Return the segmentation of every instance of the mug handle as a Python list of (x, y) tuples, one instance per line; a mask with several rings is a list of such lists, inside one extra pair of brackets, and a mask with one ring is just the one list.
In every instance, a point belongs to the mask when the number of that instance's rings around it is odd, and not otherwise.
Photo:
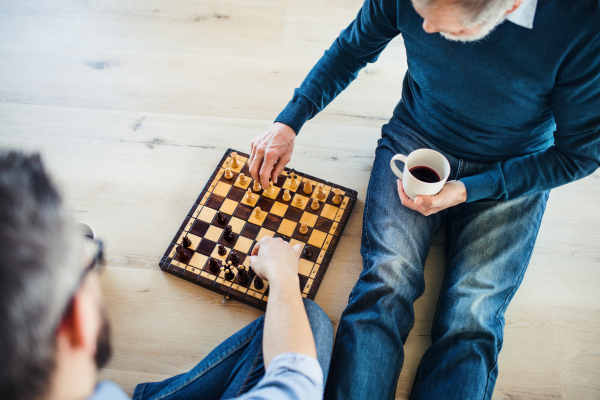
[(406, 157), (406, 156), (402, 154), (398, 154), (394, 156), (393, 156), (390, 162), (390, 166), (395, 175), (399, 177), (402, 181), (403, 177), (403, 174), (398, 168), (395, 163), (396, 160), (400, 161), (404, 163), (405, 163)]

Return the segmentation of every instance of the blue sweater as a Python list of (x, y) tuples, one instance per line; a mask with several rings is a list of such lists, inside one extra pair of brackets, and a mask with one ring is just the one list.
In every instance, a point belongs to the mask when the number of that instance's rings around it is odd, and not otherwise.
[(468, 160), (493, 163), (493, 167), (481, 174), (460, 179), (465, 184), (469, 202), (481, 199), (509, 199), (551, 189), (591, 174), (600, 166), (600, 0), (539, 0), (532, 30), (505, 21), (482, 41), (466, 43), (448, 41), (438, 34), (428, 34), (422, 30), (423, 19), (414, 10), (410, 0), (366, 0), (355, 20), (344, 30), (310, 72), (285, 109), (275, 120), (290, 126), (297, 134), (305, 122), (324, 108), (355, 79), (359, 71), (369, 63), (374, 62), (392, 38), (402, 33), (407, 53), (408, 69), (403, 82), (402, 98), (394, 111), (395, 115), (449, 153)]

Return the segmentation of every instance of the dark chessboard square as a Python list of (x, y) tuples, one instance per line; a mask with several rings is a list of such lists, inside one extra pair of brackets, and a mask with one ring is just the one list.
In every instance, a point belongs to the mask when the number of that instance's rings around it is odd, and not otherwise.
[(217, 218), (217, 214), (216, 213), (213, 219), (212, 224), (213, 225), (217, 226), (223, 229), (225, 229), (232, 217), (232, 216), (229, 215), (225, 213), (222, 213), (222, 214), (224, 218), (225, 219), (223, 223), (220, 223)]
[[(312, 250), (312, 255), (309, 257), (306, 256), (303, 251), (301, 255), (301, 258), (308, 260), (312, 262), (316, 262), (318, 259), (319, 255), (321, 251), (322, 250), (317, 247), (313, 246), (311, 246)], [(306, 249), (306, 246), (310, 246), (307, 244), (305, 246)]]
[(243, 204), (239, 204), (237, 208), (234, 213), (234, 216), (243, 220), (248, 220), (252, 212), (253, 208)]
[(229, 179), (225, 178), (225, 173), (222, 174), (220, 180), (229, 184), (232, 185), (234, 184), (239, 174), (237, 173), (238, 172), (232, 171), (232, 178)]
[(305, 286), (308, 280), (308, 277), (304, 275), (299, 274), (298, 276), (299, 276), (300, 291), (302, 292), (304, 290), (304, 286)]
[(333, 223), (334, 223), (332, 220), (319, 216), (315, 225), (315, 228), (323, 232), (329, 232)]
[(281, 203), (289, 205), (290, 204), (291, 204), (293, 198), (293, 194), (291, 191), (290, 194), (291, 197), (289, 201), (285, 201), (284, 202), (283, 197), (285, 190), (280, 190), (275, 200)]
[(257, 236), (261, 228), (261, 227), (254, 224), (248, 223), (247, 223), (241, 233), (241, 235), (250, 239), (254, 240)]
[(231, 249), (237, 240), (239, 235), (233, 232), (232, 233), (233, 237), (231, 241), (227, 241), (225, 238), (225, 235), (222, 235), (218, 243), (223, 245)]
[(295, 239), (306, 243), (310, 237), (312, 233), (313, 229), (309, 227), (307, 233), (303, 235), (300, 232), (301, 223), (300, 225), (299, 223), (296, 227), (292, 236)]
[(305, 207), (305, 211), (316, 215), (320, 215), (320, 214), (323, 209), (325, 203), (320, 201), (318, 202), (319, 206), (319, 208), (315, 210), (312, 209), (312, 200), (313, 199), (309, 200), (309, 204)]
[(203, 237), (206, 233), (210, 226), (208, 223), (201, 220), (196, 220), (192, 226), (189, 232), (197, 236)]
[(213, 193), (210, 197), (206, 203), (206, 207), (207, 206), (214, 209), (219, 210), (225, 198), (222, 196)]
[(242, 169), (242, 171), (240, 172), (244, 173), (245, 176), (251, 179), (252, 178), (250, 172), (250, 166), (248, 162), (246, 162), (246, 163)]
[(236, 264), (235, 262), (234, 265), (243, 265), (244, 262), (246, 257), (247, 257), (247, 254), (236, 250), (232, 250), (229, 255), (227, 261), (229, 261), (232, 253), (234, 253), (238, 256), (239, 260)]
[(242, 200), (245, 194), (246, 193), (244, 189), (237, 187), (232, 187), (227, 197), (228, 198), (234, 201), (239, 202)]
[(297, 207), (290, 206), (286, 212), (284, 216), (285, 218), (295, 222), (299, 222), (301, 218), (304, 211), (304, 210), (296, 208)]
[(196, 251), (204, 255), (209, 256), (211, 255), (216, 245), (216, 243), (207, 239), (202, 239), (202, 240), (198, 246)]
[[(201, 269), (204, 271), (216, 277), (217, 276), (219, 276), (220, 272), (221, 271), (218, 271), (214, 273), (210, 270), (209, 262), (207, 260), (207, 262), (203, 268)], [(221, 265), (221, 261), (219, 260), (218, 259), (219, 265), (219, 266)], [(211, 284), (212, 286), (212, 282), (211, 280)]]
[(261, 196), (257, 202), (255, 207), (260, 207), (262, 211), (269, 212), (275, 202), (275, 200), (262, 196)]
[(263, 226), (264, 227), (275, 232), (277, 232), (283, 218), (272, 214), (268, 214), (265, 219)]

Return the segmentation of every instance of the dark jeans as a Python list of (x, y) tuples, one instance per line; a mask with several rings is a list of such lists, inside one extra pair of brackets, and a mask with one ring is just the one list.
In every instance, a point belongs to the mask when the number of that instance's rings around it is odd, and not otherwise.
[(377, 148), (365, 205), (362, 242), (363, 270), (350, 296), (348, 305), (342, 315), (335, 343), (330, 375), (326, 388), (325, 399), (393, 399), (404, 358), (403, 346), (414, 323), (413, 303), (424, 293), (424, 266), (432, 239), (442, 222), (446, 220), (446, 264), (443, 282), (431, 333), (433, 343), (421, 360), (410, 398), (415, 399), (491, 399), (498, 371), (497, 362), (503, 340), (504, 314), (522, 280), (532, 252), (549, 193), (545, 192), (506, 201), (484, 200), (461, 204), (427, 217), (401, 205), (397, 191), (396, 178), (389, 166), (390, 159), (397, 153), (408, 154), (417, 148), (432, 148), (447, 156), (451, 166), (450, 181), (480, 173), (489, 168), (488, 164), (467, 161), (442, 151), (432, 143), (394, 117), (383, 129)]
[[(205, 400), (227, 399), (234, 398), (247, 392), (253, 388), (264, 375), (265, 369), (263, 361), (262, 343), (264, 316), (256, 320), (223, 342), (195, 367), (191, 371), (173, 377), (161, 382), (139, 384), (134, 391), (133, 400), (156, 400), (161, 399), (184, 400), (200, 399)], [(331, 322), (323, 310), (316, 303), (304, 298), (304, 303), (315, 341), (318, 360), (323, 370), (325, 380), (329, 367), (333, 337)]]

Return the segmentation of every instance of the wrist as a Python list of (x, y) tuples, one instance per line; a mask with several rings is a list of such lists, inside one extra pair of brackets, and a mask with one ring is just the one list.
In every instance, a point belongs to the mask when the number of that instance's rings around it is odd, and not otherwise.
[(459, 201), (462, 203), (467, 201), (467, 190), (465, 184), (459, 180), (457, 181), (461, 189), (461, 192), (459, 196)]
[(266, 277), (269, 282), (269, 285), (275, 288), (286, 287), (294, 285), (299, 288), (299, 279), (298, 274), (286, 268), (282, 268), (281, 266), (277, 266), (269, 271)]

